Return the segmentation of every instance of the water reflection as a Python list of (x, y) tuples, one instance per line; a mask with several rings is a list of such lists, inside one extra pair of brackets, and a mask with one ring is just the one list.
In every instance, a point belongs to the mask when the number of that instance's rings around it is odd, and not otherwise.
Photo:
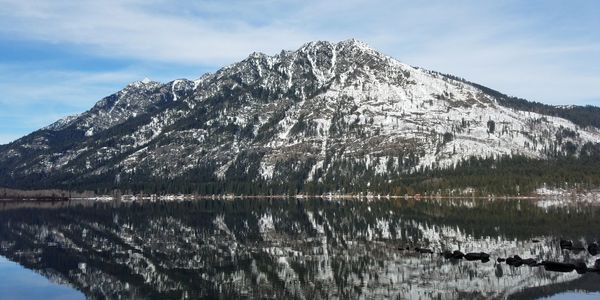
[(63, 300), (78, 299), (84, 299), (84, 295), (79, 292), (62, 285), (50, 282), (48, 279), (25, 268), (0, 256), (0, 291), (2, 291), (0, 298), (4, 300), (31, 299)]
[[(46, 276), (69, 283), (93, 298), (202, 298), (218, 296), (222, 298), (368, 298), (437, 298), (442, 299), (507, 298), (526, 298), (549, 296), (569, 290), (600, 291), (600, 275), (550, 272), (541, 267), (512, 267), (495, 260), (516, 255), (537, 260), (582, 262), (591, 267), (597, 258), (584, 251), (561, 250), (558, 239), (569, 239), (584, 246), (600, 238), (599, 207), (579, 206), (569, 209), (522, 200), (389, 200), (363, 201), (297, 200), (293, 199), (245, 200), (238, 199), (147, 203), (71, 203), (47, 204), (43, 207), (25, 207), (21, 204), (0, 205), (0, 254), (29, 268), (45, 271)], [(492, 256), (489, 262), (446, 259), (438, 254), (444, 250), (488, 253)], [(422, 254), (413, 250), (417, 246), (433, 250), (435, 254)]]

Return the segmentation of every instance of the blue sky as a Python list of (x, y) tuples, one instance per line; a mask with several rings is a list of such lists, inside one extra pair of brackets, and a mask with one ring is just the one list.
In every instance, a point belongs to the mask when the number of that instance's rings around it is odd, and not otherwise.
[(148, 77), (162, 82), (180, 78), (194, 79), (241, 59), (255, 51), (274, 54), (283, 49), (294, 50), (307, 41), (318, 40), (338, 41), (353, 37), (361, 40), (382, 52), (409, 64), (460, 76), (512, 95), (550, 104), (600, 104), (600, 1), (556, 1), (548, 0), (510, 1), (405, 1), (353, 0), (335, 1), (219, 0), (197, 1), (135, 0), (76, 1), (0, 0), (0, 144), (8, 142), (65, 116), (87, 110), (98, 100), (120, 89), (130, 82)]

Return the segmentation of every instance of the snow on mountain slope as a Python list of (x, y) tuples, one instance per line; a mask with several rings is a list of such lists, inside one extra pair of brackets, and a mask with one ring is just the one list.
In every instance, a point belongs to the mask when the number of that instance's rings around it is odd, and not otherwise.
[(64, 117), (53, 123), (41, 129), (56, 131), (57, 131), (61, 130), (65, 128), (75, 121), (79, 119), (80, 115), (81, 114), (74, 114), (76, 115), (72, 115)]
[(309, 42), (296, 51), (283, 51), (274, 57), (255, 52), (244, 60), (194, 81), (180, 79), (164, 84), (147, 80), (132, 83), (122, 90), (98, 102), (91, 110), (76, 117), (63, 120), (12, 143), (0, 151), (0, 170), (18, 182), (22, 178), (44, 174), (83, 178), (102, 177), (104, 181), (119, 183), (122, 179), (175, 178), (185, 175), (204, 180), (256, 180), (283, 181), (300, 177), (306, 182), (320, 182), (326, 175), (333, 178), (371, 176), (391, 177), (425, 168), (450, 167), (470, 157), (494, 157), (518, 155), (542, 159), (556, 153), (577, 151), (584, 143), (600, 143), (600, 131), (595, 127), (582, 128), (565, 119), (512, 109), (501, 105), (495, 97), (474, 86), (437, 73), (413, 67), (386, 56), (355, 40), (348, 40), (337, 43)]

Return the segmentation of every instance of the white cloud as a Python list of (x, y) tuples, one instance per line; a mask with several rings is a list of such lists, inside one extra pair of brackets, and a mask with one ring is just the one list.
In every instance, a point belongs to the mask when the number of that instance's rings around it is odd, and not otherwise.
[(256, 50), (271, 51), (300, 43), (310, 38), (302, 32), (282, 27), (257, 27), (234, 20), (229, 20), (226, 26), (219, 22), (210, 22), (193, 15), (181, 15), (165, 14), (158, 11), (164, 3), (157, 1), (155, 9), (149, 9), (138, 1), (49, 1), (43, 2), (27, 0), (19, 1), (4, 1), (0, 2), (7, 13), (2, 15), (5, 31), (53, 43), (67, 43), (86, 46), (89, 51), (110, 57), (122, 57), (194, 64), (223, 64), (239, 59)]
[[(600, 40), (596, 34), (568, 34), (572, 32), (589, 32), (596, 23), (582, 17), (574, 23), (571, 15), (563, 14), (565, 21), (556, 17), (561, 8), (557, 3), (539, 4), (516, 1), (487, 2), (475, 1), (366, 1), (358, 0), (336, 1), (277, 1), (271, 0), (249, 1), (180, 1), (142, 0), (68, 1), (0, 0), (0, 32), (23, 38), (81, 48), (88, 53), (110, 57), (121, 57), (147, 63), (172, 63), (174, 70), (185, 64), (217, 67), (239, 60), (255, 50), (275, 54), (281, 49), (295, 49), (304, 42), (317, 39), (337, 40), (354, 37), (365, 40), (374, 47), (407, 63), (458, 75), (510, 94), (548, 103), (584, 103), (600, 98), (599, 81)], [(55, 88), (51, 87), (29, 92), (23, 98), (42, 98), (53, 93), (78, 95), (73, 98), (61, 98), (70, 101), (87, 93), (90, 86), (73, 81)], [(22, 88), (31, 83), (22, 82)]]

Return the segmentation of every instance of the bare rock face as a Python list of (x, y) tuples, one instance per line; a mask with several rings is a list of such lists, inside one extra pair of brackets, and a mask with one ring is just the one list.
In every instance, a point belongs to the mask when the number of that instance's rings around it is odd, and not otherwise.
[(20, 187), (71, 186), (112, 186), (128, 182), (142, 183), (178, 179), (197, 182), (245, 182), (318, 184), (327, 180), (346, 181), (347, 185), (362, 184), (366, 186), (375, 178), (383, 182), (424, 168), (448, 168), (472, 157), (489, 158), (515, 155), (543, 159), (555, 153), (580, 151), (585, 144), (600, 142), (600, 131), (594, 127), (583, 128), (566, 119), (507, 107), (498, 93), (455, 77), (413, 67), (377, 52), (360, 41), (348, 40), (336, 43), (322, 41), (308, 43), (295, 51), (285, 51), (273, 56), (255, 53), (244, 60), (193, 81), (182, 79), (163, 84), (147, 80), (132, 83), (120, 91), (101, 100), (87, 112), (66, 118), (0, 148), (0, 185)]

